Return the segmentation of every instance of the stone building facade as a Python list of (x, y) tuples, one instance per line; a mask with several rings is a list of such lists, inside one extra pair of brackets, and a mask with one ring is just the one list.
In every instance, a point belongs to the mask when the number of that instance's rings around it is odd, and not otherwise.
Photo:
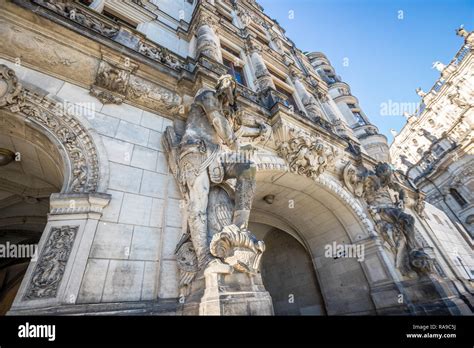
[(460, 226), (460, 233), (465, 233), (464, 229), (469, 232), (465, 238), (472, 244), (474, 233), (474, 175), (473, 171), (474, 159), (473, 137), (474, 117), (473, 99), (474, 95), (473, 77), (474, 73), (474, 56), (473, 52), (474, 34), (461, 27), (456, 33), (463, 39), (463, 45), (449, 64), (445, 65), (440, 62), (434, 63), (434, 67), (440, 71), (440, 77), (428, 93), (417, 90), (422, 99), (416, 115), (407, 115), (407, 123), (396, 137), (390, 149), (395, 165), (406, 173), (419, 189), (425, 193), (428, 201), (444, 211), (456, 225)]
[(145, 314), (278, 315), (469, 314), (472, 310), (472, 285), (441, 246), (424, 216), (423, 199), (404, 177), (390, 168), (387, 141), (372, 124), (322, 53), (303, 54), (255, 1), (167, 0), (113, 1), (13, 0), (0, 4), (0, 238), (16, 245), (39, 242), (37, 256), (31, 260), (9, 258), (2, 269), (2, 311), (17, 315), (46, 314)]

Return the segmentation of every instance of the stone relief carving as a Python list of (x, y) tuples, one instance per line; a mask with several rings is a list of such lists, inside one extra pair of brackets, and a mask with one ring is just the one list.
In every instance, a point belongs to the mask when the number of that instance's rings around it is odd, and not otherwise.
[[(266, 131), (266, 127), (246, 125), (239, 121), (240, 114), (237, 109), (236, 92), (236, 83), (230, 75), (222, 75), (215, 89), (204, 88), (198, 91), (188, 114), (184, 132), (180, 132), (170, 125), (166, 130), (163, 141), (171, 171), (175, 176), (186, 202), (187, 222), (187, 232), (195, 253), (197, 262), (197, 270), (202, 271), (211, 263), (224, 262), (238, 272), (257, 272), (259, 256), (264, 250), (263, 244), (257, 241), (248, 230), (248, 221), (256, 183), (255, 179), (256, 167), (252, 159), (254, 148), (249, 144), (241, 146), (241, 141), (244, 137), (257, 138)], [(184, 286), (191, 281), (188, 255), (179, 263), (181, 272), (181, 285)], [(192, 251), (189, 244), (183, 243), (177, 250), (177, 255), (188, 254)], [(235, 180), (235, 184), (230, 184), (228, 180)]]
[(294, 130), (290, 130), (290, 139), (279, 144), (277, 150), (278, 154), (288, 162), (290, 171), (302, 175), (312, 178), (317, 177), (325, 171), (328, 167), (332, 167), (335, 163), (337, 152), (335, 148), (319, 139), (303, 133), (297, 135)]
[(132, 74), (139, 67), (133, 62), (126, 59), (125, 64), (116, 62), (117, 57), (113, 58), (106, 56), (100, 63), (97, 73), (95, 84), (91, 86), (90, 94), (96, 96), (103, 104), (110, 103), (120, 104), (126, 99), (145, 105), (151, 109), (170, 112), (174, 114), (184, 112), (184, 108), (182, 105), (182, 98), (176, 93)]
[(175, 55), (172, 54), (168, 49), (143, 41), (139, 43), (138, 52), (143, 54), (148, 57), (172, 68), (176, 70), (185, 68), (185, 63)]
[(129, 85), (126, 94), (128, 99), (139, 102), (153, 109), (164, 110), (174, 113), (183, 113), (184, 109), (182, 105), (182, 98), (176, 93), (163, 87), (161, 87), (142, 79), (134, 76), (131, 76), (129, 80)]
[(239, 6), (238, 10), (237, 12), (241, 19), (242, 24), (246, 27), (250, 25), (253, 22), (261, 26), (266, 29), (268, 26), (263, 19), (252, 11), (250, 11), (244, 8)]
[(412, 270), (420, 274), (431, 272), (432, 259), (417, 242), (414, 216), (404, 212), (405, 192), (397, 181), (390, 165), (386, 163), (378, 163), (375, 167), (375, 171), (371, 171), (364, 168), (356, 168), (352, 163), (348, 163), (343, 172), (343, 180), (348, 190), (356, 196), (364, 199), (367, 204), (367, 208), (375, 223), (378, 233), (395, 256), (395, 265), (403, 274), (408, 275)]
[(10, 22), (0, 19), (0, 44), (3, 54), (14, 58), (15, 62), (32, 64), (41, 68), (59, 75), (66, 75), (71, 79), (86, 84), (90, 84), (94, 77), (92, 69), (87, 68), (94, 64), (95, 59), (78, 51), (69, 47), (58, 44), (58, 42), (22, 27), (15, 25)]
[(47, 0), (32, 0), (36, 3), (46, 8), (79, 24), (97, 32), (107, 37), (113, 37), (119, 32), (119, 26), (117, 25), (105, 23), (79, 7), (81, 6), (71, 1)]
[(103, 60), (102, 60), (99, 65), (96, 77), (95, 83), (90, 90), (90, 94), (96, 97), (104, 104), (112, 103), (117, 104), (121, 104), (125, 98), (131, 71), (136, 67), (136, 65), (127, 70), (122, 69)]
[(0, 65), (0, 108), (5, 108), (10, 111), (16, 113), (20, 113), (32, 121), (40, 125), (50, 131), (64, 147), (71, 162), (72, 174), (66, 190), (70, 192), (96, 192), (99, 179), (99, 168), (97, 155), (97, 151), (90, 136), (82, 125), (72, 116), (66, 113), (61, 105), (43, 97), (39, 97), (21, 86), (13, 70), (4, 65)]
[(189, 285), (190, 285), (199, 269), (198, 266), (198, 262), (195, 250), (192, 242), (189, 233), (185, 233), (180, 240), (177, 245), (175, 250), (175, 254), (177, 259), (178, 268), (180, 273), (179, 285), (178, 286), (180, 290), (180, 296), (188, 296), (190, 292)]
[(56, 297), (66, 267), (79, 227), (66, 225), (59, 227), (52, 227), (47, 240), (40, 255), (31, 277), (31, 280), (22, 300), (30, 300)]

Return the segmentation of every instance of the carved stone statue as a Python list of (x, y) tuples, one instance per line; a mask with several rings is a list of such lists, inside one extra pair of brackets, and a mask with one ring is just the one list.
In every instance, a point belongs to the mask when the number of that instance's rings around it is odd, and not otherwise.
[(416, 92), (418, 95), (419, 96), (422, 98), (426, 96), (428, 94), (422, 90), (422, 89), (418, 87), (417, 89), (416, 87)]
[(344, 171), (344, 181), (347, 187), (357, 196), (364, 198), (368, 205), (368, 209), (374, 220), (383, 239), (394, 253), (396, 266), (405, 274), (410, 271), (409, 267), (418, 273), (425, 273), (430, 271), (431, 267), (431, 258), (418, 245), (415, 235), (415, 220), (413, 216), (404, 212), (405, 197), (405, 193), (403, 189), (396, 179), (390, 165), (386, 163), (378, 163), (375, 167), (375, 172), (365, 170), (359, 172), (352, 164), (348, 164)]
[[(193, 277), (188, 274), (204, 269), (212, 260), (219, 259), (239, 271), (252, 273), (258, 271), (260, 256), (264, 249), (263, 242), (258, 241), (247, 229), (251, 206), (256, 186), (256, 166), (251, 158), (254, 150), (251, 144), (240, 146), (240, 138), (245, 137), (267, 140), (269, 127), (260, 122), (250, 125), (243, 125), (236, 103), (236, 83), (230, 75), (224, 75), (219, 79), (215, 89), (204, 88), (198, 91), (190, 108), (182, 135), (177, 133), (175, 127), (168, 127), (165, 134), (164, 143), (171, 169), (177, 179), (187, 207), (187, 230), (181, 242), (187, 252), (178, 249), (179, 260), (186, 271), (184, 275), (187, 280), (182, 284), (191, 282)], [(194, 250), (197, 259), (190, 253), (190, 249)], [(228, 179), (234, 179), (236, 184), (232, 183)]]

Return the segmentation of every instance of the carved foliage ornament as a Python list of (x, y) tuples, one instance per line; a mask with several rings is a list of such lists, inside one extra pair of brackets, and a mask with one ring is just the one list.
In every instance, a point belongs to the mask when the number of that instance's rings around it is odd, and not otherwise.
[(67, 192), (96, 192), (99, 178), (99, 168), (98, 164), (97, 151), (90, 136), (85, 129), (73, 116), (66, 113), (62, 105), (53, 102), (43, 97), (39, 97), (21, 86), (17, 79), (13, 70), (4, 65), (0, 65), (0, 108), (4, 108), (15, 113), (20, 113), (41, 126), (51, 132), (64, 147), (71, 163), (72, 174), (69, 182), (66, 188)]
[(328, 168), (334, 165), (337, 152), (333, 147), (312, 136), (301, 133), (293, 137), (294, 131), (290, 131), (292, 135), (289, 140), (283, 142), (279, 145), (277, 150), (279, 155), (287, 161), (290, 171), (294, 173), (312, 178), (316, 178)]
[(48, 298), (55, 298), (65, 271), (66, 265), (70, 255), (79, 227), (80, 226), (62, 226), (60, 227), (52, 227), (50, 233), (33, 272), (29, 285), (23, 298), (25, 300)]
[(91, 87), (90, 94), (96, 97), (104, 104), (112, 103), (117, 104), (121, 104), (125, 97), (130, 75), (130, 70), (133, 70), (137, 66), (134, 66), (130, 69), (127, 70), (111, 64), (105, 61), (101, 61), (97, 72), (95, 84)]
[(139, 45), (138, 52), (150, 58), (168, 66), (174, 69), (181, 69), (185, 68), (185, 63), (175, 55), (172, 54), (168, 49), (142, 41)]

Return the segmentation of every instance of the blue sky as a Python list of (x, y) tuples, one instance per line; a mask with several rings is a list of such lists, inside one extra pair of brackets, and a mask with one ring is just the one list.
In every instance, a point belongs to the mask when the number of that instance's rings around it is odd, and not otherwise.
[(326, 54), (342, 79), (351, 86), (352, 94), (359, 99), (360, 105), (371, 121), (392, 141), (391, 128), (399, 131), (405, 123), (405, 117), (398, 115), (381, 115), (383, 103), (418, 103), (420, 99), (414, 91), (418, 86), (427, 92), (439, 77), (439, 72), (432, 68), (432, 62), (439, 61), (448, 64), (463, 44), (463, 40), (454, 33), (462, 23), (468, 31), (474, 30), (474, 0), (258, 0), (270, 17), (276, 19), (286, 31), (286, 35), (303, 51), (319, 51)]

